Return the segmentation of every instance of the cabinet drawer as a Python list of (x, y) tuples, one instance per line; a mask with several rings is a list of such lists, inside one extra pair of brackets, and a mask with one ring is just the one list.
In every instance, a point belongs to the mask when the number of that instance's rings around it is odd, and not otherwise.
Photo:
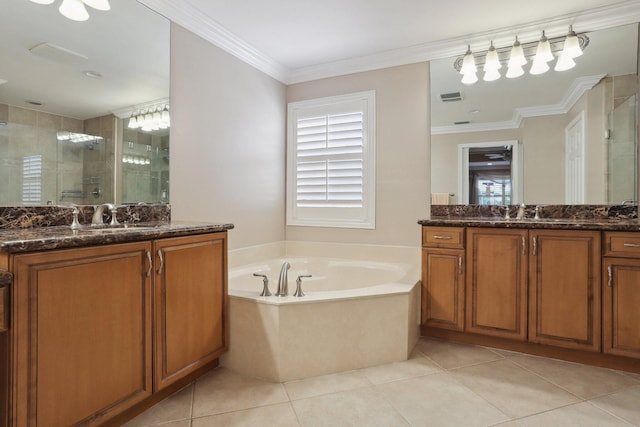
[(626, 232), (605, 232), (605, 255), (612, 255), (626, 257), (636, 257), (640, 258), (640, 233)]
[(429, 226), (423, 228), (423, 246), (427, 247), (450, 248), (464, 248), (464, 227), (427, 227)]
[(0, 332), (4, 332), (8, 330), (8, 308), (9, 300), (8, 293), (9, 287), (5, 286), (0, 288)]

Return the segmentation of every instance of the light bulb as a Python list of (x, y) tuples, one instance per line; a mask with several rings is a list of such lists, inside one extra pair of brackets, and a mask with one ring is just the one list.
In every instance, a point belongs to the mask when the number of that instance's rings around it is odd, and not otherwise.
[(470, 49), (470, 46), (468, 46), (468, 49), (464, 57), (462, 66), (460, 72), (461, 74), (465, 75), (469, 73), (474, 73), (478, 70), (475, 63), (475, 59)]
[(470, 85), (476, 83), (478, 80), (478, 76), (477, 78), (476, 72), (469, 72), (471, 73), (464, 74), (462, 79), (461, 82), (466, 85)]
[(86, 5), (98, 10), (105, 11), (111, 10), (110, 9), (110, 7), (109, 0), (82, 0)]
[(547, 62), (553, 60), (553, 53), (552, 55), (550, 44), (543, 30), (542, 37), (539, 42), (534, 59), (534, 63), (537, 60)]
[(79, 21), (85, 21), (89, 19), (89, 15), (86, 9), (82, 0), (63, 0), (63, 1), (59, 8), (60, 13), (66, 17), (72, 20)]
[(569, 56), (563, 52), (558, 59), (554, 68), (555, 71), (565, 71), (573, 68), (576, 64), (572, 57)]
[(489, 70), (485, 71), (485, 73), (483, 77), (483, 80), (488, 82), (497, 80), (501, 77), (500, 73), (497, 69), (493, 70)]
[(570, 27), (569, 32), (565, 40), (562, 55), (566, 55), (570, 58), (575, 58), (581, 56), (583, 53), (580, 47), (579, 40), (576, 34), (573, 30), (571, 26)]
[(489, 71), (496, 70), (500, 69), (502, 65), (499, 60), (498, 54), (491, 41), (491, 45), (487, 53), (483, 70), (486, 72)]

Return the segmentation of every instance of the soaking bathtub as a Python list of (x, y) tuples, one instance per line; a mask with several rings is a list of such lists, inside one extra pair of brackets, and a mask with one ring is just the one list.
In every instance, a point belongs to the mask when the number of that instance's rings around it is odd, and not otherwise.
[[(230, 351), (221, 358), (222, 365), (237, 372), (277, 382), (281, 382), (407, 360), (419, 336), (419, 263), (414, 251), (407, 249), (404, 258), (398, 248), (393, 248), (393, 256), (385, 257), (383, 248), (349, 245), (339, 245), (332, 249), (332, 245), (323, 244), (319, 247), (311, 245), (310, 256), (302, 256), (289, 248), (284, 255), (230, 267), (229, 273), (230, 319)], [(267, 274), (271, 292), (275, 294), (281, 266), (285, 261), (290, 262), (288, 296), (259, 296), (263, 286), (261, 277), (254, 277), (252, 273)], [(304, 278), (302, 283), (303, 297), (294, 297), (297, 276), (311, 274), (312, 278)], [(350, 254), (349, 258), (335, 256)]]

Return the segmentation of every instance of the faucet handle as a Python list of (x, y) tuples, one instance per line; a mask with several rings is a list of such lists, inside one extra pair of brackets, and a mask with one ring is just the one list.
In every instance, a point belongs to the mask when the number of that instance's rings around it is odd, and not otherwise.
[(508, 219), (512, 218), (510, 216), (510, 207), (509, 205), (505, 205), (504, 208), (505, 208), (505, 212), (504, 219), (508, 220)]
[(108, 205), (111, 214), (111, 218), (110, 225), (113, 226), (119, 225), (119, 223), (117, 219), (117, 210), (119, 206), (110, 204), (109, 207)]
[(297, 279), (296, 280), (296, 290), (293, 295), (293, 296), (298, 297), (302, 297), (305, 295), (302, 290), (302, 278), (309, 278), (313, 276), (309, 274), (310, 275), (299, 275)]
[(260, 296), (270, 296), (272, 295), (268, 287), (268, 279), (267, 275), (257, 273), (253, 273), (253, 276), (260, 277), (264, 278), (263, 279), (263, 289), (261, 293), (260, 292)]

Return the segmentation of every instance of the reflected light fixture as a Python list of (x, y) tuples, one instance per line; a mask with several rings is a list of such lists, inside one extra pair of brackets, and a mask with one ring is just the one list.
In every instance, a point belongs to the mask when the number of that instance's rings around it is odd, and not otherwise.
[(130, 129), (139, 129), (148, 132), (162, 129), (166, 129), (170, 127), (170, 120), (169, 105), (162, 105), (153, 107), (135, 112), (130, 116), (127, 127)]
[[(62, 0), (59, 10), (62, 15), (74, 21), (85, 21), (89, 19), (89, 14), (85, 6), (85, 5), (97, 10), (104, 11), (110, 10), (110, 5), (109, 0)], [(48, 5), (54, 3), (55, 0), (30, 0), (35, 3)]]
[(576, 34), (570, 25), (568, 35), (548, 39), (544, 30), (540, 40), (521, 44), (517, 36), (512, 46), (499, 48), (495, 48), (492, 41), (487, 52), (473, 53), (469, 44), (465, 56), (456, 58), (454, 68), (462, 74), (462, 83), (468, 85), (476, 83), (478, 79), (476, 75), (478, 67), (482, 66), (484, 72), (483, 81), (493, 81), (498, 79), (502, 76), (499, 71), (503, 62), (507, 65), (506, 77), (510, 79), (519, 77), (525, 74), (524, 67), (531, 60), (530, 74), (535, 75), (544, 73), (550, 69), (549, 63), (554, 59), (554, 55), (558, 57), (554, 71), (564, 71), (573, 68), (577, 63), (573, 60), (581, 55), (590, 42), (586, 34)]

